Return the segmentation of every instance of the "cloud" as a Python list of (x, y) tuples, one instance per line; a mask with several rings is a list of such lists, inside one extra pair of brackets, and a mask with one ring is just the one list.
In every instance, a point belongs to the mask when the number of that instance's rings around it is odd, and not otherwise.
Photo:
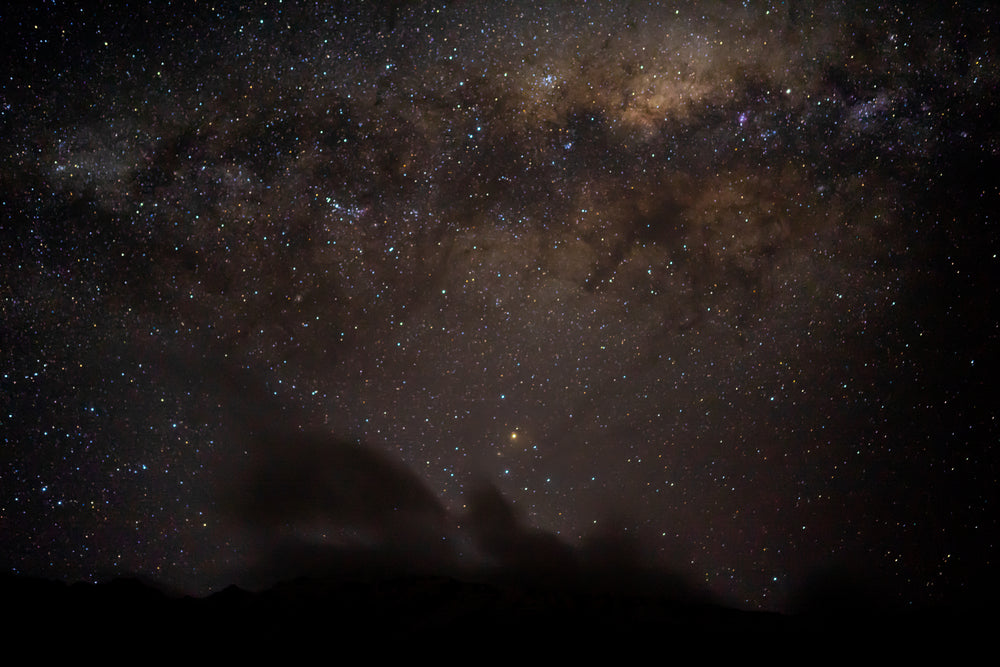
[(258, 588), (298, 577), (382, 577), (421, 573), (499, 577), (579, 589), (598, 589), (647, 593), (656, 590), (677, 599), (705, 599), (680, 577), (675, 577), (658, 562), (640, 535), (629, 531), (625, 520), (601, 522), (605, 529), (574, 547), (557, 536), (534, 527), (489, 479), (480, 479), (466, 495), (468, 511), (460, 514), (450, 512), (417, 474), (376, 448), (321, 433), (290, 432), (255, 439), (249, 465), (230, 482), (222, 500), (233, 520), (245, 528), (255, 557), (248, 565), (243, 584)]
[(249, 465), (224, 486), (222, 503), (231, 519), (246, 532), (254, 555), (250, 579), (270, 583), (285, 577), (341, 574), (363, 570), (387, 571), (439, 569), (454, 561), (447, 510), (417, 475), (378, 450), (326, 434), (289, 432), (258, 438), (253, 442)]
[(300, 522), (317, 521), (336, 526), (366, 528), (388, 539), (398, 530), (405, 530), (414, 523), (425, 528), (442, 529), (446, 513), (439, 501), (413, 473), (372, 448), (328, 436), (315, 434), (289, 434), (260, 441), (248, 475), (237, 499), (237, 506), (243, 518), (258, 525), (272, 527)]
[(485, 558), (487, 564), (513, 570), (540, 573), (557, 573), (567, 574), (576, 570), (575, 557), (570, 548), (555, 536), (533, 528), (522, 518), (496, 487), (485, 481), (480, 481), (470, 494), (465, 522), (468, 533)]

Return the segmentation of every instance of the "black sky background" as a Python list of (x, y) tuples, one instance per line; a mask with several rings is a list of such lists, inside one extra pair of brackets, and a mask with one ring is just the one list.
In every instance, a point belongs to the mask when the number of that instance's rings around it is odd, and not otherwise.
[(851, 581), (905, 605), (960, 600), (992, 589), (996, 531), (997, 205), (998, 131), (996, 9), (992, 3), (942, 3), (918, 10), (890, 2), (586, 3), (130, 3), (103, 9), (70, 3), (36, 3), (2, 11), (0, 268), (0, 562), (5, 571), (77, 581), (136, 574), (182, 591), (203, 593), (234, 583), (259, 587), (296, 574), (358, 570), (495, 570), (624, 579), (650, 576), (743, 608), (791, 609), (816, 578)]

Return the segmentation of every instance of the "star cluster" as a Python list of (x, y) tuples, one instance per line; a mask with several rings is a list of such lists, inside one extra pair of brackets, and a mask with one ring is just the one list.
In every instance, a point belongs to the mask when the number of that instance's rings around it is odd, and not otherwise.
[[(408, 548), (431, 532), (457, 544), (432, 558), (476, 560), (492, 548), (462, 531), (499, 514), (572, 550), (603, 540), (629, 545), (630, 560), (676, 572), (738, 607), (784, 608), (810, 576), (832, 566), (880, 578), (902, 601), (925, 604), (970, 590), (990, 569), (995, 550), (996, 406), (989, 390), (996, 372), (996, 168), (1000, 151), (996, 14), (988, 4), (942, 3), (932, 11), (856, 2), (300, 3), (273, 0), (238, 9), (205, 2), (143, 4), (127, 15), (45, 3), (5, 18), (2, 129), (0, 496), (3, 566), (10, 571), (74, 579), (137, 573), (196, 592), (231, 583), (276, 542)], [(277, 471), (279, 485), (257, 478), (259, 469)], [(352, 442), (378, 462), (341, 450)]]

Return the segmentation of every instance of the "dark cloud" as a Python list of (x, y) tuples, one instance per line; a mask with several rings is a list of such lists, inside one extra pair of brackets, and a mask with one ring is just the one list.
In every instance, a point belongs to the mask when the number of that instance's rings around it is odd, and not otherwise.
[(302, 577), (336, 578), (440, 571), (454, 566), (454, 549), (449, 539), (452, 533), (447, 512), (425, 483), (410, 470), (377, 449), (318, 432), (305, 434), (292, 428), (282, 428), (277, 418), (267, 430), (269, 435), (249, 438), (247, 459), (226, 464), (216, 483), (216, 504), (245, 553), (231, 579), (253, 588), (267, 587), (279, 581)]
[(290, 432), (255, 440), (249, 464), (228, 484), (220, 502), (252, 534), (252, 564), (240, 579), (254, 587), (303, 576), (328, 578), (383, 577), (417, 573), (434, 573), (516, 580), (553, 586), (636, 593), (662, 592), (674, 599), (707, 600), (707, 596), (652, 555), (652, 551), (624, 517), (609, 519), (578, 546), (571, 546), (557, 536), (537, 528), (489, 481), (481, 478), (469, 494), (465, 512), (449, 512), (416, 473), (373, 447), (324, 435)]
[(452, 561), (454, 554), (448, 539), (454, 531), (445, 508), (412, 471), (371, 447), (319, 433), (307, 434), (292, 431), (254, 439), (246, 466), (237, 467), (233, 481), (225, 485), (221, 502), (235, 521), (249, 532), (258, 573), (285, 576), (342, 570), (440, 567)]
[(248, 463), (226, 487), (219, 503), (258, 537), (258, 547), (283, 570), (293, 569), (296, 562), (306, 570), (335, 571), (338, 565), (348, 565), (366, 557), (385, 566), (401, 568), (419, 563), (424, 566), (455, 567), (460, 554), (466, 556), (463, 566), (515, 571), (574, 571), (576, 563), (571, 549), (554, 536), (531, 527), (494, 485), (484, 480), (470, 493), (467, 511), (460, 514), (450, 513), (412, 470), (372, 447), (326, 435), (289, 431), (286, 435), (255, 439)]
[(356, 527), (361, 530), (374, 529), (376, 534), (388, 538), (412, 525), (440, 531), (444, 526), (445, 512), (440, 503), (416, 475), (373, 449), (325, 435), (306, 435), (294, 433), (286, 436), (274, 436), (254, 442), (249, 467), (249, 474), (235, 504), (242, 518), (254, 524), (270, 527), (313, 521), (338, 526)]
[(570, 548), (555, 536), (531, 527), (494, 485), (481, 480), (469, 495), (468, 511), (462, 518), (468, 532), (489, 566), (516, 571), (531, 572), (539, 575), (546, 573), (567, 576), (575, 574), (578, 564), (576, 557)]

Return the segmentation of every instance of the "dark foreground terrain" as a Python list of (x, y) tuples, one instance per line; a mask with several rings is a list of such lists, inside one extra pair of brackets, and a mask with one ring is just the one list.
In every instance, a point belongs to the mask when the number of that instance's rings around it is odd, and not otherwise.
[(171, 595), (135, 579), (122, 579), (103, 584), (68, 584), (29, 578), (3, 577), (0, 588), (5, 608), (17, 612), (4, 626), (8, 646), (41, 641), (40, 648), (69, 654), (139, 650), (144, 652), (219, 650), (243, 653), (323, 647), (333, 650), (372, 650), (380, 654), (430, 650), (437, 651), (470, 650), (482, 655), (521, 649), (574, 650), (611, 647), (626, 653), (639, 647), (701, 647), (711, 653), (749, 648), (791, 657), (846, 652), (918, 653), (931, 648), (963, 653), (986, 641), (996, 616), (981, 606), (960, 609), (945, 607), (912, 611), (852, 604), (830, 592), (825, 610), (817, 599), (808, 610), (795, 614), (737, 611), (690, 597), (614, 591), (604, 587), (533, 582), (526, 580), (463, 580), (442, 576), (407, 576), (398, 578), (340, 581), (294, 580), (254, 593), (233, 586), (203, 598)]

